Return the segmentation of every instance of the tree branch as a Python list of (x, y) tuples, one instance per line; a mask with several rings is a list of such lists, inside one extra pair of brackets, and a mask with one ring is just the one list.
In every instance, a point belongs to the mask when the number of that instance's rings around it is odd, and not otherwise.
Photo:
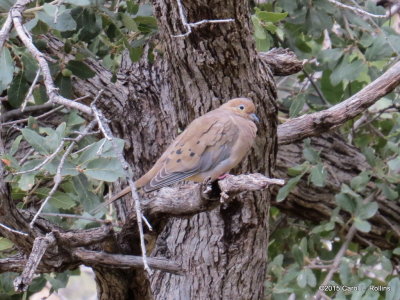
[[(144, 264), (143, 260), (141, 256), (124, 255), (116, 254), (112, 254), (101, 252), (92, 251), (83, 249), (77, 249), (73, 251), (73, 255), (80, 260), (85, 264), (92, 266), (101, 265), (110, 267), (111, 266), (122, 268), (127, 268), (131, 267), (138, 268), (143, 268)], [(183, 275), (183, 271), (179, 264), (175, 262), (171, 262), (165, 259), (159, 258), (147, 258), (147, 263), (151, 268), (160, 270), (179, 275)]]
[(48, 247), (49, 247), (55, 244), (56, 240), (53, 234), (49, 233), (44, 237), (37, 237), (34, 242), (32, 250), (23, 273), (14, 280), (14, 287), (17, 292), (21, 292), (26, 291), (32, 281), (33, 277), (42, 258)]
[(297, 57), (294, 52), (288, 49), (277, 48), (273, 48), (267, 52), (259, 52), (258, 54), (259, 58), (267, 64), (275, 76), (286, 76), (294, 74), (302, 70), (304, 62), (297, 59)]
[(315, 136), (335, 128), (354, 118), (382, 97), (393, 91), (400, 83), (400, 62), (397, 62), (381, 76), (354, 95), (346, 100), (326, 110), (306, 115), (292, 119), (278, 126), (278, 141), (280, 145), (292, 143), (311, 136)]

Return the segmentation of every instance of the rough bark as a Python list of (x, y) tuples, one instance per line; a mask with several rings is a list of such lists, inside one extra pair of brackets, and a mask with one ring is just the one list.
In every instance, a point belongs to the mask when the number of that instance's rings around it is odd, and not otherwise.
[[(256, 171), (270, 176), (275, 163), (276, 127), (275, 87), (269, 68), (277, 75), (279, 64), (255, 52), (251, 36), (248, 7), (246, 3), (231, 1), (183, 1), (189, 23), (205, 19), (235, 18), (235, 22), (219, 24), (204, 24), (194, 29), (188, 37), (176, 38), (172, 36), (184, 32), (175, 1), (155, 1), (154, 5), (160, 28), (159, 39), (163, 52), (151, 66), (146, 57), (139, 63), (133, 64), (125, 57), (117, 82), (110, 85), (111, 75), (93, 60), (88, 62), (99, 75), (94, 78), (75, 82), (76, 93), (80, 96), (87, 94), (96, 95), (99, 88), (106, 88), (99, 105), (111, 120), (114, 132), (127, 141), (126, 156), (138, 177), (149, 168), (172, 138), (194, 118), (214, 108), (227, 99), (239, 96), (251, 97), (257, 103), (258, 113), (263, 120), (256, 146), (249, 157), (243, 163), (239, 172)], [(86, 260), (95, 270), (100, 299), (153, 299), (174, 299), (262, 299), (265, 272), (268, 225), (267, 215), (270, 196), (267, 192), (249, 192), (233, 201), (217, 206), (213, 211), (200, 213), (188, 218), (170, 219), (167, 214), (149, 213), (156, 232), (148, 235), (151, 240), (157, 239), (152, 255), (174, 260), (187, 271), (184, 277), (156, 271), (149, 281), (141, 270), (112, 268), (96, 262)], [(346, 145), (337, 135), (325, 135), (312, 140), (313, 146), (320, 150), (322, 158), (331, 171), (327, 188), (321, 189), (311, 187), (304, 179), (296, 190), (282, 203), (273, 203), (285, 212), (317, 222), (328, 219), (335, 204), (333, 197), (342, 182), (347, 182), (361, 171), (370, 167), (356, 148)], [(97, 231), (94, 239), (89, 239), (94, 232), (86, 231), (76, 240), (78, 233), (71, 235), (60, 230), (57, 236), (57, 247), (45, 252), (38, 271), (71, 269), (84, 262), (84, 257), (73, 256), (74, 248), (86, 246), (112, 253), (140, 255), (135, 219), (130, 217), (130, 201), (119, 203), (119, 218), (126, 222), (120, 234), (107, 229)], [(24, 240), (6, 230), (0, 228), (0, 233), (15, 242), (24, 254), (29, 255), (35, 238), (59, 230), (41, 218), (31, 232), (27, 227), (32, 214), (18, 211), (10, 201), (0, 201), (0, 220), (19, 230), (28, 232), (32, 235)], [(389, 229), (400, 228), (399, 206), (379, 199), (379, 215), (372, 220), (373, 230), (367, 235), (358, 237), (361, 242), (369, 241), (384, 248), (390, 248), (398, 242), (399, 236), (386, 240), (382, 233)], [(276, 176), (285, 176), (287, 167), (301, 162), (301, 143), (282, 146), (278, 154)], [(21, 270), (26, 259), (17, 256), (9, 261), (13, 270)], [(0, 195), (2, 200), (10, 198), (5, 184), (0, 183)], [(62, 45), (53, 39), (51, 46), (55, 48)], [(0, 261), (1, 268), (7, 262)]]

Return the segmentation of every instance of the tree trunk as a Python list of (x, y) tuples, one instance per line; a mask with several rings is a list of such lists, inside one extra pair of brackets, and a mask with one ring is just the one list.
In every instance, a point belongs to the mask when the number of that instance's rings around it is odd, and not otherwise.
[[(205, 19), (224, 19), (233, 18), (234, 22), (199, 25), (187, 37), (173, 37), (186, 31), (179, 14), (176, 1), (154, 1), (155, 14), (159, 23), (159, 37), (162, 54), (157, 57), (153, 65), (148, 64), (146, 56), (140, 64), (131, 64), (125, 56), (119, 78), (128, 91), (126, 99), (107, 99), (107, 90), (101, 105), (111, 120), (114, 132), (127, 141), (126, 156), (133, 167), (137, 177), (147, 171), (171, 140), (195, 118), (217, 107), (226, 100), (236, 97), (248, 97), (254, 100), (257, 106), (257, 113), (262, 120), (255, 146), (248, 158), (243, 162), (239, 172), (257, 171), (270, 176), (275, 162), (276, 140), (276, 120), (275, 87), (272, 76), (266, 64), (257, 56), (251, 30), (249, 9), (247, 2), (225, 1), (184, 1), (183, 5), (189, 22), (196, 22)], [(231, 204), (222, 206), (213, 211), (199, 214), (189, 219), (170, 221), (158, 239), (154, 255), (162, 255), (182, 263), (187, 272), (185, 276), (180, 276), (157, 272), (150, 279), (155, 299), (238, 299), (244, 295), (248, 299), (262, 299), (267, 257), (268, 210), (269, 192), (245, 194), (247, 201), (242, 202), (240, 197)], [(132, 274), (131, 282), (142, 282), (143, 276)], [(157, 228), (157, 220), (152, 220), (158, 230), (162, 231), (162, 223)], [(146, 294), (137, 294), (137, 299), (145, 299)], [(136, 252), (129, 247), (128, 253)], [(102, 283), (114, 282), (110, 279)], [(110, 299), (106, 295), (100, 299)], [(126, 229), (121, 236), (128, 234)]]

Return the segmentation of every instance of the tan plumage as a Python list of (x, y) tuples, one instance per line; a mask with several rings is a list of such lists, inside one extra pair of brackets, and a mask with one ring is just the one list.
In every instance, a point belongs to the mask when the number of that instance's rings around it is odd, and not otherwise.
[[(239, 164), (249, 151), (255, 139), (257, 128), (254, 121), (258, 121), (255, 111), (255, 107), (252, 101), (246, 98), (235, 98), (217, 108), (194, 120), (173, 142), (165, 151), (150, 170), (135, 182), (137, 188), (141, 188), (145, 191), (149, 192), (182, 180), (201, 182), (208, 178), (215, 180)], [(127, 187), (109, 200), (108, 204), (130, 192), (131, 188)]]

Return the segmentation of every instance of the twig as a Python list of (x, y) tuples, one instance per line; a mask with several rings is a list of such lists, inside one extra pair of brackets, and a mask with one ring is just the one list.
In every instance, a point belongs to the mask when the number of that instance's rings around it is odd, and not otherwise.
[(85, 133), (89, 131), (95, 126), (96, 122), (96, 121), (93, 120), (83, 131), (80, 135), (75, 138), (75, 141), (72, 142), (67, 149), (63, 155), (60, 160), (60, 162), (57, 168), (56, 173), (53, 179), (54, 184), (51, 190), (48, 195), (43, 202), (30, 223), (30, 227), (32, 228), (37, 218), (41, 213), (44, 207), (51, 198), (56, 191), (62, 180), (61, 172), (65, 161), (67, 156), (68, 156), (73, 149), (76, 143), (77, 143), (87, 134)]
[[(52, 114), (66, 107), (62, 105), (38, 116), (35, 116), (35, 119), (40, 119)], [(26, 122), (30, 119), (28, 118), (24, 118), (26, 119), (21, 119), (13, 121), (3, 123), (2, 125), (5, 126), (11, 126), (20, 123)], [(38, 107), (39, 108), (32, 109), (32, 111), (42, 109), (44, 109), (48, 107), (54, 106), (54, 104), (52, 103), (47, 103), (36, 107)], [(86, 95), (86, 96), (81, 97), (73, 100), (71, 101), (79, 101), (87, 98), (90, 97)], [(30, 111), (30, 106), (25, 109), (25, 113), (26, 112)], [(15, 112), (20, 111), (19, 108), (18, 110), (14, 110)]]
[(12, 27), (12, 19), (10, 15), (8, 15), (7, 18), (0, 31), (0, 53), (7, 38)]
[(26, 236), (28, 236), (28, 234), (17, 230), (11, 228), (1, 223), (0, 222), (0, 227), (1, 227), (11, 232)]
[(376, 18), (387, 18), (387, 15), (379, 15), (373, 14), (359, 8), (347, 5), (342, 3), (335, 0), (328, 0), (328, 1), (337, 6), (348, 9), (359, 15), (363, 15)]
[[(391, 48), (393, 52), (397, 54), (397, 56), (400, 56), (400, 54), (396, 47), (392, 44), (391, 40), (387, 37), (386, 33), (382, 30), (372, 17), (373, 16), (367, 15), (367, 17), (372, 24), (377, 30), (378, 32), (382, 33), (386, 41), (389, 45)], [(359, 6), (360, 7), (358, 3), (356, 1), (352, 0), (349, 0), (354, 3), (354, 5), (358, 7), (358, 9), (360, 9)], [(386, 13), (386, 17), (388, 17), (391, 15), (387, 14)]]
[(107, 220), (104, 220), (92, 217), (88, 217), (79, 215), (72, 214), (54, 213), (50, 213), (42, 212), (41, 215), (44, 216), (60, 217), (67, 218), (73, 218), (80, 219), (97, 222), (106, 224), (109, 223), (111, 222)]
[[(323, 281), (320, 286), (326, 286), (330, 281), (337, 270), (342, 259), (350, 243), (354, 237), (357, 231), (357, 229), (354, 223), (353, 223), (348, 232), (345, 238), (344, 242), (337, 253), (330, 268), (328, 273)], [(374, 199), (377, 195), (376, 191), (375, 193), (373, 193), (369, 196), (363, 201), (363, 205), (367, 204), (368, 203)], [(322, 299), (322, 291), (320, 290), (315, 294), (314, 299), (317, 300)]]
[[(91, 265), (96, 265), (117, 266), (122, 268), (137, 267), (143, 267), (144, 265), (142, 258), (139, 256), (126, 255), (116, 254), (108, 254), (110, 253), (92, 251), (80, 248), (73, 251), (73, 255), (84, 263)], [(148, 263), (152, 268), (175, 274), (182, 275), (183, 273), (182, 267), (175, 262), (169, 261), (165, 259), (157, 258), (148, 258)]]
[(33, 82), (32, 83), (29, 89), (21, 106), (21, 112), (24, 112), (26, 106), (32, 94), (38, 80), (40, 76), (40, 67), (37, 71), (36, 75)]
[(62, 149), (65, 143), (65, 141), (61, 141), (60, 145), (59, 145), (53, 153), (47, 157), (44, 161), (33, 168), (29, 170), (17, 172), (13, 173), (13, 175), (19, 175), (34, 172), (40, 169), (46, 164), (52, 160)]
[(319, 88), (315, 83), (311, 75), (309, 75), (307, 71), (304, 69), (302, 70), (305, 75), (310, 82), (313, 87), (319, 96), (322, 101), (329, 107), (332, 105), (327, 101), (327, 100), (323, 94), (320, 90)]
[(108, 121), (102, 113), (96, 108), (95, 103), (100, 97), (104, 90), (100, 90), (94, 101), (90, 104), (98, 124), (99, 128), (102, 132), (106, 139), (110, 140), (112, 142), (113, 148), (126, 173), (126, 179), (128, 182), (131, 189), (131, 194), (135, 204), (135, 209), (137, 220), (138, 227), (140, 238), (140, 243), (144, 268), (150, 276), (152, 272), (148, 264), (147, 259), (145, 242), (143, 230), (142, 218), (143, 214), (142, 214), (139, 196), (137, 193), (135, 184), (132, 178), (132, 172), (128, 164), (124, 158), (122, 154), (118, 149), (116, 143), (114, 139), (111, 131), (108, 125)]
[(40, 52), (33, 43), (32, 40), (27, 33), (22, 24), (22, 16), (21, 11), (15, 8), (17, 4), (21, 5), (25, 5), (31, 1), (25, 0), (26, 1), (20, 0), (11, 8), (10, 12), (14, 25), (16, 31), (18, 36), (29, 51), (32, 55), (37, 61), (44, 77), (44, 82), (46, 89), (48, 95), (51, 102), (57, 103), (72, 108), (76, 109), (88, 115), (92, 115), (92, 111), (89, 107), (85, 105), (80, 103), (74, 102), (59, 95), (58, 90), (55, 86), (53, 79), (52, 80), (50, 69), (48, 64), (43, 53)]
[(224, 23), (233, 22), (236, 20), (231, 18), (230, 19), (226, 19), (208, 20), (203, 20), (193, 23), (188, 23), (187, 20), (183, 7), (181, 0), (176, 0), (178, 7), (179, 13), (181, 20), (182, 24), (186, 29), (187, 30), (184, 34), (173, 35), (173, 37), (183, 37), (187, 36), (192, 32), (192, 28), (194, 28), (202, 24), (211, 23)]
[(17, 277), (14, 281), (14, 287), (17, 292), (21, 292), (26, 291), (32, 280), (36, 270), (44, 254), (49, 247), (55, 244), (56, 240), (53, 233), (50, 232), (44, 236), (37, 237), (34, 241), (31, 253), (24, 269), (21, 275)]

